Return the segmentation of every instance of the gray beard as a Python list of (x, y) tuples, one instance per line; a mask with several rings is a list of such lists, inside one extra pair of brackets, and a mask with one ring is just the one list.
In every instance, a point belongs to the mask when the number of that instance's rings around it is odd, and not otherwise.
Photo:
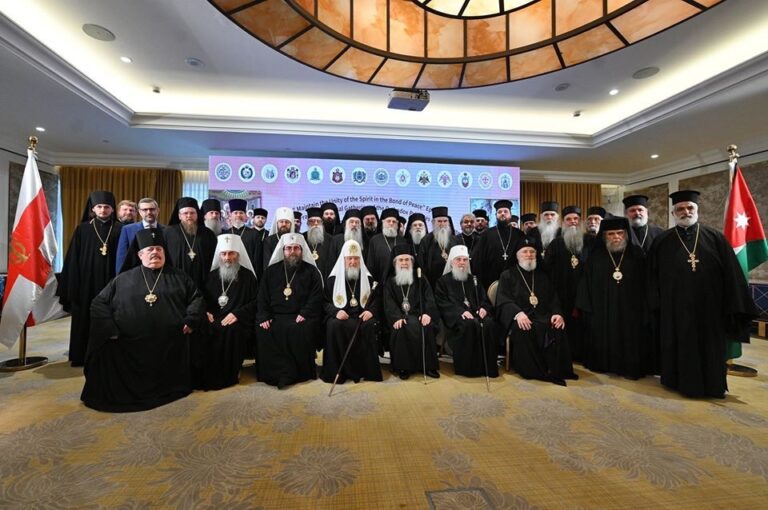
[(383, 227), (382, 231), (384, 236), (386, 237), (393, 238), (397, 236), (398, 232), (398, 231), (397, 227)]
[(467, 281), (469, 273), (468, 267), (463, 269), (456, 267), (452, 267), (451, 272), (454, 280), (458, 281), (463, 282)]
[(233, 220), (231, 223), (232, 228), (236, 228), (238, 229), (242, 228), (245, 224), (243, 221), (239, 220)]
[(308, 241), (313, 245), (318, 245), (324, 243), (324, 234), (325, 232), (323, 226), (314, 226), (309, 229), (307, 235)]
[(649, 218), (645, 217), (638, 217), (630, 220), (632, 226), (635, 227), (644, 227), (647, 223)]
[(619, 245), (615, 246), (611, 244), (609, 240), (605, 239), (606, 249), (612, 254), (621, 252), (625, 250), (629, 241), (625, 237)]
[(426, 236), (426, 232), (422, 230), (418, 231), (412, 230), (411, 233), (411, 238), (413, 242), (414, 245), (419, 245), (422, 239)]
[(518, 260), (518, 263), (522, 269), (529, 272), (535, 270), (537, 266), (537, 262), (536, 260), (528, 261), (522, 261)]
[(293, 255), (289, 257), (285, 257), (284, 262), (285, 260), (285, 264), (289, 269), (293, 269), (297, 267), (301, 261), (301, 257), (297, 255)]
[(357, 242), (362, 248), (363, 245), (363, 238), (361, 230), (356, 230), (346, 229), (344, 235), (344, 240), (346, 241), (353, 240)]
[(444, 228), (439, 228), (434, 231), (434, 236), (436, 240), (441, 247), (447, 247), (450, 240), (453, 234), (451, 227), (442, 227)]
[(555, 239), (559, 227), (559, 223), (556, 219), (554, 222), (548, 223), (543, 222), (539, 224), (539, 229), (541, 236), (542, 244), (543, 248), (547, 248), (551, 242)]
[(475, 228), (473, 227), (467, 227), (462, 229), (462, 233), (466, 236), (470, 236), (475, 230)]
[(196, 235), (197, 233), (197, 223), (187, 224), (189, 223), (181, 222), (181, 226), (184, 232), (188, 235)]
[(345, 268), (345, 276), (347, 280), (350, 280), (355, 281), (359, 279), (360, 273), (360, 268), (358, 267), (347, 267), (349, 268)]
[(582, 251), (584, 242), (583, 238), (583, 234), (581, 230), (578, 226), (573, 226), (566, 228), (563, 234), (564, 241), (566, 246), (572, 253), (576, 254), (580, 254)]
[(219, 221), (214, 219), (205, 219), (204, 222), (206, 227), (213, 231), (216, 236), (220, 235), (222, 230), (221, 225)]
[(220, 277), (224, 283), (228, 283), (232, 281), (236, 278), (240, 268), (239, 262), (234, 262), (229, 264), (222, 263), (219, 267), (219, 273)]
[(587, 233), (594, 236), (595, 235), (599, 232), (599, 225), (590, 225), (588, 226), (587, 227)]
[(411, 269), (404, 269), (396, 266), (395, 271), (395, 283), (401, 286), (410, 285), (414, 283), (413, 274)]
[(696, 212), (689, 218), (681, 218), (675, 217), (675, 221), (676, 225), (681, 227), (686, 228), (693, 226), (698, 220), (698, 212)]

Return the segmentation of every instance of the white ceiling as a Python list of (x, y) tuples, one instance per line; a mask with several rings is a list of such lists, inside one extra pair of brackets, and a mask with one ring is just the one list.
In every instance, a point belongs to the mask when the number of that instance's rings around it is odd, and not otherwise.
[[(521, 166), (527, 178), (572, 178), (575, 171), (583, 181), (625, 184), (659, 174), (723, 160), (727, 143), (737, 143), (742, 154), (768, 149), (768, 2), (761, 0), (729, 0), (687, 22), (630, 48), (559, 72), (514, 83), (475, 89), (431, 92), (431, 102), (423, 113), (387, 110), (388, 89), (353, 82), (330, 76), (287, 58), (243, 32), (204, 0), (0, 0), (0, 148), (22, 152), (36, 125), (47, 128), (40, 136), (40, 158), (53, 164), (156, 165), (178, 168), (206, 168), (209, 154), (299, 156), (507, 164)], [(114, 42), (100, 42), (82, 33), (84, 23), (103, 25), (118, 36)], [(631, 73), (646, 66), (658, 66), (662, 72), (646, 80), (634, 80)], [(192, 68), (183, 62), (188, 56), (203, 60), (203, 69)], [(567, 91), (555, 92), (556, 84), (571, 83)], [(134, 59), (130, 65), (119, 61), (124, 54)], [(611, 88), (621, 89), (617, 96), (607, 95)]]

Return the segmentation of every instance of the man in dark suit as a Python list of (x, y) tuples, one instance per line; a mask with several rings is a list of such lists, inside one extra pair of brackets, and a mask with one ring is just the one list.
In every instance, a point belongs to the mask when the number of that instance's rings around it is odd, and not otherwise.
[(157, 202), (154, 198), (146, 197), (140, 200), (138, 206), (138, 210), (142, 220), (138, 222), (127, 225), (122, 229), (118, 241), (116, 260), (116, 274), (120, 273), (126, 258), (129, 252), (129, 248), (136, 235), (139, 230), (147, 228), (165, 228), (156, 221), (159, 214), (159, 207)]

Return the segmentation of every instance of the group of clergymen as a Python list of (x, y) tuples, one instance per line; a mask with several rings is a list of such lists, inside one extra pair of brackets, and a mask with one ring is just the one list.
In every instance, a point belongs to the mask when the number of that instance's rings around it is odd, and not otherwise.
[(139, 222), (127, 222), (110, 191), (93, 191), (69, 247), (59, 285), (60, 299), (72, 316), (69, 358), (73, 366), (83, 366), (86, 380), (81, 399), (91, 408), (108, 411), (144, 410), (181, 398), (195, 389), (212, 390), (237, 384), (244, 359), (255, 359), (256, 379), (281, 388), (317, 377), (316, 352), (323, 350), (320, 376), (325, 382), (382, 381), (379, 355), (389, 352), (392, 372), (404, 380), (416, 373), (439, 378), (438, 347), (451, 354), (456, 375), (498, 377), (498, 355), (508, 345), (508, 359), (519, 376), (566, 385), (565, 380), (578, 378), (573, 369), (574, 359), (593, 371), (617, 374), (632, 379), (661, 373), (661, 383), (691, 397), (724, 397), (728, 341), (749, 341), (749, 325), (755, 309), (733, 251), (721, 233), (698, 223), (698, 192), (682, 190), (671, 195), (675, 226), (667, 231), (648, 224), (648, 198), (639, 194), (624, 199), (625, 217), (611, 216), (601, 206), (590, 207), (583, 222), (581, 208), (543, 202), (538, 224), (534, 213), (512, 216), (510, 200), (495, 201), (496, 226), (489, 228), (485, 209), (462, 215), (458, 234), (446, 207), (432, 207), (432, 232), (423, 213), (402, 218), (397, 209), (348, 209), (342, 218), (332, 202), (306, 210), (307, 230), (299, 235), (301, 215), (284, 206), (275, 210), (271, 230), (265, 229), (267, 210), (247, 211), (246, 200), (229, 200), (228, 228), (222, 229), (220, 201), (208, 198), (200, 207), (194, 198), (179, 199), (167, 225), (158, 224), (159, 206), (152, 197), (138, 201)]

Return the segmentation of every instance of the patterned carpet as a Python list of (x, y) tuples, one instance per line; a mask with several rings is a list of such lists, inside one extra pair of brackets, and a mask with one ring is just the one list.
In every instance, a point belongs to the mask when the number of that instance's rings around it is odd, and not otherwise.
[[(24, 372), (0, 375), (0, 508), (74, 508), (391, 509), (768, 508), (768, 342), (754, 339), (741, 361), (761, 370), (757, 379), (728, 378), (731, 392), (725, 400), (686, 400), (662, 388), (654, 377), (636, 381), (591, 373), (577, 366), (581, 379), (564, 387), (523, 380), (508, 372), (492, 382), (489, 394), (483, 381), (456, 377), (449, 363), (442, 363), (443, 378), (424, 383), (419, 377), (404, 382), (386, 373), (384, 383), (346, 383), (328, 399), (329, 385), (316, 381), (281, 391), (256, 382), (246, 367), (240, 386), (221, 391), (195, 394), (171, 405), (143, 413), (112, 415), (86, 409), (78, 399), (83, 382), (81, 370), (70, 368), (65, 360), (68, 319), (30, 329), (30, 353), (50, 356), (50, 365)], [(0, 352), (0, 360), (15, 357), (15, 352)]]

